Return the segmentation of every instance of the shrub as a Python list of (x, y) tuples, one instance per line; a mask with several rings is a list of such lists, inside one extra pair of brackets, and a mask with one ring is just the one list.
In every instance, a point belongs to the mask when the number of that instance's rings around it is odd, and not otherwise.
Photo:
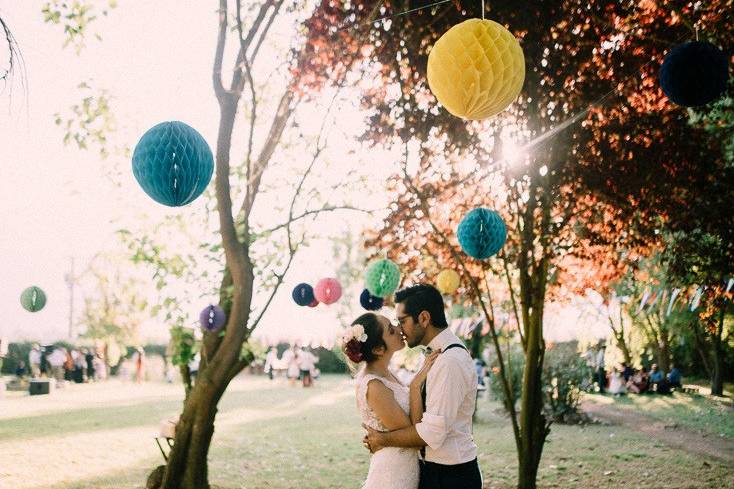
[[(591, 378), (592, 372), (577, 350), (578, 345), (576, 341), (548, 345), (545, 355), (543, 369), (544, 411), (549, 418), (556, 422), (570, 422), (575, 419), (582, 390), (582, 385)], [(520, 398), (523, 378), (524, 358), (522, 350), (517, 345), (512, 349), (511, 362), (512, 387), (516, 402)], [(497, 361), (494, 357), (491, 361), (490, 382), (491, 390), (495, 397), (507, 408), (500, 378)]]
[[(508, 370), (507, 365), (508, 356), (505, 349), (502, 351), (506, 367), (506, 373), (511, 374), (511, 386), (516, 404), (520, 397), (523, 379), (524, 359), (524, 354), (519, 345), (513, 345), (509, 357), (510, 365)], [(492, 346), (489, 350), (491, 352), (489, 362), (489, 385), (491, 394), (504, 405), (505, 410), (509, 412), (500, 375), (499, 365)]]
[(591, 377), (592, 372), (578, 352), (576, 341), (554, 344), (546, 350), (543, 369), (543, 377), (545, 404), (544, 410), (549, 418), (557, 422), (569, 422), (575, 419), (582, 391), (581, 386)]

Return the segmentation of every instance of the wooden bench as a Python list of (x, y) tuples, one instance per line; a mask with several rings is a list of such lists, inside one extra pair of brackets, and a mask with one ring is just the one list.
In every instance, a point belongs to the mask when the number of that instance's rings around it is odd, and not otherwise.
[(689, 394), (700, 394), (700, 386), (695, 385), (691, 384), (684, 384), (680, 390), (682, 392)]

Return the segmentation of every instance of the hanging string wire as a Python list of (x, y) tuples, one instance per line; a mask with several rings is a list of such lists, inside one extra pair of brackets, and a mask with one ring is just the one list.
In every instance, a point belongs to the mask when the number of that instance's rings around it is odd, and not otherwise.
[(441, 0), (422, 6), (411, 9), (406, 10), (395, 14), (360, 23), (353, 23), (346, 25), (339, 26), (336, 30), (337, 32), (348, 28), (352, 28), (357, 29), (361, 27), (386, 20), (390, 20), (396, 18), (415, 12), (436, 6), (453, 1), (454, 0)]

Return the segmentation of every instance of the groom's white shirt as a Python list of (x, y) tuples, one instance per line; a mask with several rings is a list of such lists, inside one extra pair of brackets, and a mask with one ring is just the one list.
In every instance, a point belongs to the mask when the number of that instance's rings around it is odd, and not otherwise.
[[(476, 402), (477, 376), (473, 361), (464, 349), (454, 347), (441, 354), (436, 360), (427, 377), (427, 392), (426, 409), (421, 421), (415, 427), (418, 433), (427, 444), (425, 461), (448, 465), (455, 465), (473, 460), (477, 455), (477, 447), (472, 436), (472, 417)], [(451, 344), (464, 344), (453, 332), (446, 328), (427, 345), (434, 351), (441, 350)]]

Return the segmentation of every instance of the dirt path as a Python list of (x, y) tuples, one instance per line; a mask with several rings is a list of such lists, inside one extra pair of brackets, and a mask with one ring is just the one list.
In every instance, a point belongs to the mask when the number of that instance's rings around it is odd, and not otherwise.
[(676, 425), (671, 425), (632, 410), (618, 409), (613, 406), (600, 404), (590, 400), (585, 400), (580, 407), (593, 418), (616, 425), (621, 425), (635, 431), (644, 433), (671, 447), (705, 457), (711, 457), (725, 462), (734, 466), (734, 440), (710, 434), (703, 433)]

